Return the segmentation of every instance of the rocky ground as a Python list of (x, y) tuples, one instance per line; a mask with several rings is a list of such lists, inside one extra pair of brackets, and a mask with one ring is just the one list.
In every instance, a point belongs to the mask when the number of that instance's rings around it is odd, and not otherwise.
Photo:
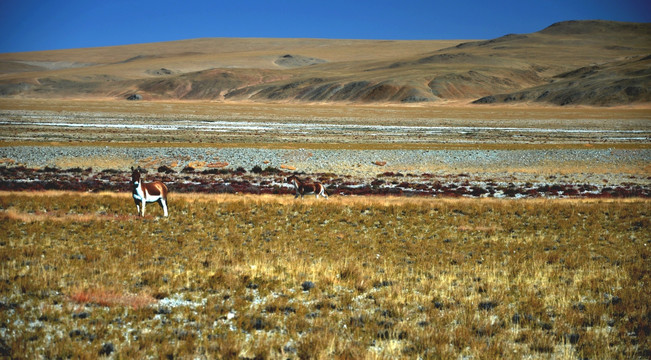
[(130, 168), (139, 166), (149, 172), (146, 177), (163, 179), (173, 192), (262, 193), (286, 193), (291, 191), (284, 178), (294, 173), (307, 180), (323, 182), (331, 194), (370, 194), (520, 197), (552, 196), (648, 196), (651, 185), (651, 130), (648, 110), (635, 108), (617, 109), (510, 107), (446, 107), (442, 108), (269, 105), (196, 103), (128, 103), (93, 101), (5, 101), (0, 103), (0, 145), (1, 189), (128, 190)]
[(651, 180), (645, 169), (651, 156), (651, 150), (643, 149), (471, 150), (344, 150), (298, 149), (231, 148), (211, 149), (194, 147), (156, 147), (150, 148), (79, 146), (11, 146), (0, 148), (0, 158), (4, 162), (0, 178), (0, 190), (33, 190), (46, 189), (92, 191), (129, 191), (130, 167), (139, 167), (147, 171), (149, 180), (156, 178), (164, 180), (173, 192), (260, 193), (290, 193), (291, 189), (284, 178), (295, 173), (307, 180), (324, 182), (330, 194), (349, 195), (400, 195), (498, 197), (610, 197), (651, 196)]

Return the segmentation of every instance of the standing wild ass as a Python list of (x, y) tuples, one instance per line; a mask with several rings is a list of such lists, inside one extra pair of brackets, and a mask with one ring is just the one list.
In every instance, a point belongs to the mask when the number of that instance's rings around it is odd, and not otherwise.
[(293, 185), (295, 189), (296, 193), (295, 198), (302, 197), (306, 194), (315, 194), (317, 199), (319, 196), (323, 196), (327, 200), (328, 196), (323, 185), (318, 182), (310, 183), (302, 182), (294, 175), (287, 178), (287, 182)]
[(139, 214), (144, 217), (145, 215), (145, 209), (146, 203), (158, 202), (163, 209), (165, 218), (168, 216), (167, 198), (168, 190), (167, 186), (163, 183), (159, 181), (155, 181), (148, 183), (143, 182), (139, 169), (132, 169), (132, 180), (133, 190), (132, 195)]

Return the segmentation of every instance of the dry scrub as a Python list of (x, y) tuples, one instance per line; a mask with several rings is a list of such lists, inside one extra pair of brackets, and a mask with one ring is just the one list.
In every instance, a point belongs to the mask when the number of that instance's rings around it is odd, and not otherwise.
[(101, 354), (122, 358), (401, 358), (460, 358), (649, 358), (650, 300), (649, 200), (591, 201), (565, 200), (451, 200), (376, 198), (333, 198), (327, 201), (296, 200), (288, 196), (241, 196), (179, 195), (170, 197), (170, 218), (164, 219), (156, 206), (145, 219), (135, 217), (135, 207), (128, 195), (55, 193), (0, 193), (0, 224), (3, 234), (0, 243), (0, 355), (12, 358), (94, 358)]

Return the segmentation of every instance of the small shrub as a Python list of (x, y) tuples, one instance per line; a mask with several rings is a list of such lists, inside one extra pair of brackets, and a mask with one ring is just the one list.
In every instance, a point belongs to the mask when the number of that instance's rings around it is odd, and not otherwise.
[(157, 173), (173, 174), (177, 172), (171, 168), (167, 166), (163, 165), (163, 166), (158, 167), (157, 171), (159, 172)]

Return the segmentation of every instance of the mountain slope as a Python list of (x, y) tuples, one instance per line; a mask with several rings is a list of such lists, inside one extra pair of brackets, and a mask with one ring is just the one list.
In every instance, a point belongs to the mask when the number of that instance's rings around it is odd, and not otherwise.
[(397, 41), (286, 39), (203, 39), (113, 47), (10, 54), (0, 54), (0, 97), (97, 97), (122, 99), (135, 92), (147, 99), (229, 100), (326, 102), (434, 102), (451, 100), (484, 103), (533, 101), (557, 104), (614, 105), (649, 101), (649, 55), (651, 51), (651, 24), (643, 24), (602, 21), (569, 21), (555, 24), (532, 34), (511, 34), (491, 40), (458, 42), (450, 41)]
[(527, 101), (551, 103), (557, 105), (580, 104), (606, 106), (627, 104), (634, 103), (651, 102), (651, 56), (646, 56), (603, 64), (584, 67), (556, 76), (550, 83), (526, 89), (518, 92), (486, 96), (475, 101), (475, 104), (520, 102)]

